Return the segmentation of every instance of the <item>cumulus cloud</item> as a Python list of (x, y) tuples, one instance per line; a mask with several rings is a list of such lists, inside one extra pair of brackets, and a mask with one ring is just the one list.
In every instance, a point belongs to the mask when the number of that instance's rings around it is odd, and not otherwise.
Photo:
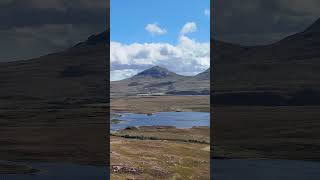
[(138, 71), (140, 70), (132, 69), (122, 69), (120, 70), (111, 70), (110, 73), (110, 80), (112, 81), (116, 81), (128, 78), (140, 72)]
[(160, 27), (158, 23), (154, 23), (150, 24), (147, 24), (146, 28), (145, 26), (146, 32), (147, 30), (150, 34), (155, 35), (162, 35), (167, 33), (167, 30), (163, 28)]
[(0, 5), (4, 5), (9, 4), (13, 1), (11, 0), (2, 0), (1, 2), (0, 0)]
[(27, 59), (36, 57), (47, 54), (64, 50), (69, 47), (73, 46), (78, 43), (81, 39), (85, 40), (85, 38), (92, 34), (92, 27), (82, 26), (70, 24), (45, 24), (47, 25), (29, 27), (31, 26), (13, 28), (8, 30), (0, 30), (1, 43), (0, 44), (0, 61), (11, 61)]
[(31, 8), (35, 10), (40, 9), (54, 9), (60, 11), (64, 11), (71, 8), (75, 9), (79, 9), (86, 10), (91, 9), (96, 11), (101, 9), (101, 10), (106, 8), (106, 4), (107, 6), (109, 4), (102, 0), (44, 0), (30, 0), (26, 1), (16, 0), (1, 0), (0, 5), (14, 5), (18, 7), (24, 6), (26, 8)]
[(182, 35), (190, 33), (195, 32), (197, 31), (197, 27), (196, 23), (192, 22), (189, 22), (185, 24), (181, 30), (181, 32), (180, 32)]
[(0, 46), (0, 62), (5, 61), (11, 61), (32, 58), (62, 50), (74, 45), (80, 41), (84, 40), (89, 36), (96, 33), (104, 31), (109, 23), (109, 14), (107, 10), (109, 6), (108, 1), (102, 0), (29, 0), (25, 1), (19, 0), (0, 0), (0, 10), (0, 37), (1, 41)]
[(178, 40), (178, 44), (174, 45), (167, 43), (143, 43), (123, 44), (119, 42), (111, 41), (110, 45), (111, 75), (111, 80), (118, 80), (130, 77), (138, 72), (145, 70), (147, 68), (158, 65), (166, 68), (172, 71), (182, 75), (194, 75), (199, 73), (205, 70), (210, 67), (210, 42), (199, 42), (184, 35), (181, 35)]
[(204, 12), (205, 15), (209, 17), (210, 17), (210, 10), (209, 9), (205, 9)]
[(320, 17), (320, 0), (267, 0), (269, 1), (263, 0), (229, 0), (227, 1), (213, 1), (213, 12), (216, 14), (211, 22), (213, 26), (212, 32), (217, 39), (233, 43), (244, 45), (260, 45), (273, 43), (285, 37), (304, 30)]

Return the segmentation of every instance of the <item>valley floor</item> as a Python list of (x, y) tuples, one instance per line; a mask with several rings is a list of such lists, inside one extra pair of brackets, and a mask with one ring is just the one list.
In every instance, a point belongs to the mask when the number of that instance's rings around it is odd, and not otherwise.
[(320, 135), (320, 106), (238, 106), (226, 107), (215, 107), (213, 116), (214, 118), (212, 126), (212, 136), (211, 141), (213, 142), (211, 147), (213, 158), (259, 158), (278, 159), (305, 160), (320, 161), (320, 143), (319, 139)]
[[(196, 127), (188, 129), (180, 129), (169, 127), (149, 127), (151, 126), (118, 131), (112, 134), (111, 139), (111, 179), (115, 180), (136, 179), (177, 179), (186, 180), (190, 179), (205, 180), (210, 179), (210, 127)], [(127, 97), (115, 98), (111, 100), (111, 112), (114, 113), (128, 112), (149, 114), (150, 113), (174, 111), (191, 111), (210, 112), (210, 96), (155, 96), (153, 97)]]
[(27, 173), (34, 171), (30, 168), (14, 165), (1, 164), (1, 161), (9, 161), (13, 162), (17, 161), (30, 162), (46, 162), (71, 163), (91, 165), (106, 166), (106, 162), (108, 149), (105, 145), (106, 140), (105, 136), (108, 132), (106, 127), (107, 123), (107, 106), (102, 107), (86, 106), (69, 106), (67, 109), (65, 105), (50, 107), (43, 106), (26, 108), (8, 109), (2, 108), (0, 111), (0, 173)]
[(189, 111), (206, 112), (210, 112), (210, 96), (204, 96), (157, 96), (143, 97), (135, 96), (121, 97), (117, 97), (111, 98), (111, 112), (115, 112), (119, 113), (123, 112), (142, 113), (146, 114), (151, 113), (161, 112), (180, 111)]
[(205, 180), (210, 179), (210, 144), (209, 139), (210, 129), (205, 127), (200, 128), (182, 129), (168, 128), (170, 129), (163, 128), (157, 129), (150, 127), (145, 127), (141, 129), (131, 130), (125, 130), (118, 132), (111, 137), (111, 180), (134, 179), (177, 179), (186, 180), (190, 179)]

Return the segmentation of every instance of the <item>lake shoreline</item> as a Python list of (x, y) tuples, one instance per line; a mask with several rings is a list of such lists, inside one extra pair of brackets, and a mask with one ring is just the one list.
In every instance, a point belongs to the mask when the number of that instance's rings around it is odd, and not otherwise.
[(123, 96), (119, 97), (111, 98), (111, 104), (110, 108), (111, 114), (124, 113), (148, 114), (163, 112), (206, 112), (210, 113), (210, 95), (204, 96), (161, 96), (147, 97), (127, 96)]
[(17, 174), (31, 174), (29, 175), (40, 173), (40, 171), (39, 169), (31, 168), (33, 167), (25, 164), (22, 164), (14, 162), (0, 162), (0, 175)]
[(306, 179), (311, 180), (318, 180), (320, 176), (319, 168), (320, 162), (300, 161), (295, 160), (273, 159), (239, 159), (219, 160), (217, 159), (212, 161), (211, 171), (213, 178), (222, 180), (235, 179), (244, 180), (249, 179), (270, 180), (268, 179), (279, 180), (285, 179), (296, 180)]
[(100, 179), (107, 177), (108, 171), (106, 167), (101, 166), (85, 165), (81, 165), (73, 163), (41, 162), (33, 161), (35, 162), (27, 161), (0, 161), (0, 176), (5, 179), (8, 180), (24, 179), (25, 180), (43, 180), (48, 179), (48, 180), (64, 178), (73, 179), (90, 179), (96, 177)]
[[(168, 179), (178, 177), (184, 179), (188, 179), (195, 176), (199, 179), (210, 179), (210, 119), (209, 109), (210, 109), (209, 96), (182, 96), (176, 97), (172, 96), (170, 97), (123, 97), (119, 99), (113, 99), (111, 102), (111, 112), (120, 114), (133, 113), (137, 117), (129, 117), (130, 121), (145, 119), (146, 122), (151, 121), (151, 123), (141, 124), (134, 126), (125, 127), (111, 133), (111, 178), (115, 180), (120, 180), (125, 178), (140, 179), (149, 179), (156, 178)], [(174, 121), (169, 123), (165, 120), (173, 120), (177, 113), (182, 113), (181, 117), (186, 117), (185, 113), (200, 113), (204, 113), (209, 116), (205, 118), (208, 126), (195, 127), (191, 126), (181, 127), (177, 126)], [(176, 114), (172, 117), (163, 115), (163, 113), (171, 113)], [(124, 120), (124, 116), (115, 118), (115, 119)], [(194, 118), (192, 121), (196, 122), (200, 118)], [(162, 113), (164, 119), (159, 118)]]
[(135, 128), (146, 126), (155, 127), (162, 128), (160, 127), (166, 128), (170, 127), (180, 129), (188, 129), (194, 127), (200, 126), (205, 126), (210, 127), (210, 113), (198, 112), (157, 112), (159, 113), (149, 114), (123, 113), (120, 113), (110, 119), (111, 128), (111, 132), (125, 129), (129, 127), (137, 127)]

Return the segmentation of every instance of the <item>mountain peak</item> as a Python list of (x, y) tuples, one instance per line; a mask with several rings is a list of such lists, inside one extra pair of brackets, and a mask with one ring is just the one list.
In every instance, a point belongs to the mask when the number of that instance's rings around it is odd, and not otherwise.
[(110, 32), (108, 28), (107, 30), (101, 33), (96, 34), (89, 36), (87, 40), (83, 42), (78, 43), (78, 44), (74, 46), (76, 47), (86, 45), (91, 45), (104, 44), (102, 43), (106, 44), (109, 43), (110, 39)]
[(109, 32), (108, 30), (107, 30), (103, 32), (98, 34), (92, 35), (87, 39), (86, 43), (89, 44), (105, 43), (107, 43), (109, 40), (110, 39)]
[(164, 78), (177, 75), (177, 74), (174, 73), (170, 71), (165, 68), (159, 66), (155, 66), (153, 67), (143, 71), (136, 75), (136, 77), (147, 77), (160, 78)]
[(210, 80), (210, 68), (207, 69), (207, 70), (203, 72), (198, 74), (198, 75), (195, 76), (196, 79), (201, 80)]
[(320, 18), (318, 19), (310, 26), (303, 32), (305, 33), (312, 33), (319, 32), (320, 34)]

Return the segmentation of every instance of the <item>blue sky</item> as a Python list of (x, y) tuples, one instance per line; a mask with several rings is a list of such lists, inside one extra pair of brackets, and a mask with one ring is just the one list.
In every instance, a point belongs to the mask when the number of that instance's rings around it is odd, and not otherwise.
[[(132, 75), (154, 65), (161, 65), (177, 73), (185, 75), (193, 75), (202, 71), (208, 68), (208, 45), (210, 37), (210, 19), (209, 14), (210, 4), (210, 0), (111, 0), (110, 5), (111, 17), (110, 15), (111, 51), (111, 80), (118, 80), (132, 76)], [(195, 53), (186, 54), (188, 48), (194, 49)], [(182, 65), (175, 68), (169, 67), (173, 64)], [(195, 69), (190, 68), (188, 69), (187, 65), (190, 67), (196, 63)], [(207, 61), (205, 63), (200, 61)]]
[[(111, 30), (111, 40), (121, 42), (127, 44), (137, 42), (143, 43), (148, 42), (163, 42), (176, 43), (181, 27), (186, 23), (192, 21), (197, 23), (198, 31), (189, 36), (200, 41), (208, 41), (210, 34), (209, 27), (210, 29), (210, 18), (204, 14), (205, 9), (210, 9), (210, 0), (111, 0), (110, 8), (111, 14), (110, 18), (111, 20), (110, 24)], [(166, 35), (162, 36), (152, 36), (146, 33), (145, 26), (150, 23), (153, 23), (156, 22), (168, 31)]]

